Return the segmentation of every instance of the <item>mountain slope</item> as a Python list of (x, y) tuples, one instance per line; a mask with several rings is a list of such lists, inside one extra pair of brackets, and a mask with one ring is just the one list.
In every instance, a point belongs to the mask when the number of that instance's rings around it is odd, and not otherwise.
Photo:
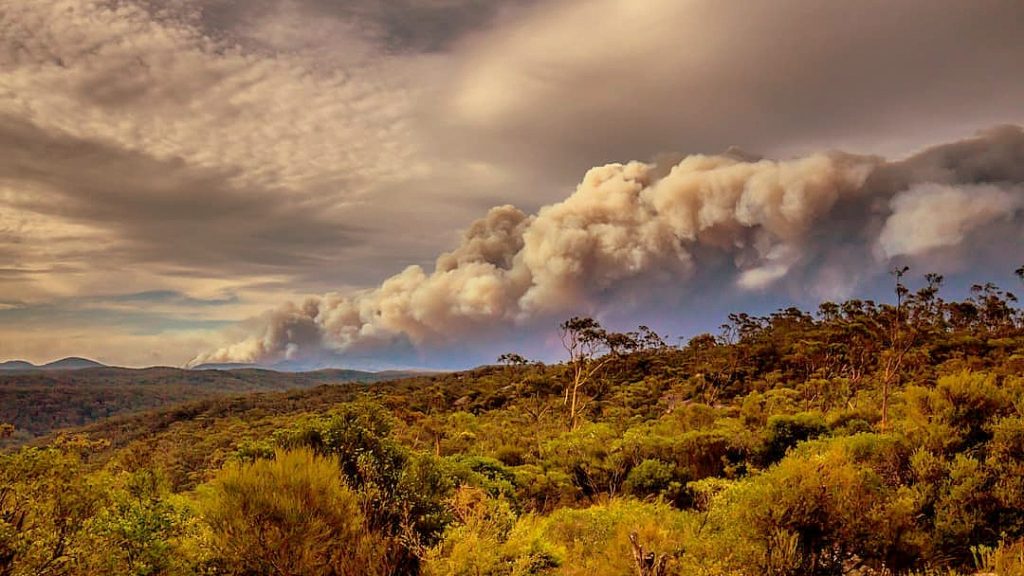
[(28, 371), (51, 370), (78, 370), (92, 368), (100, 368), (105, 367), (105, 365), (89, 359), (78, 357), (68, 357), (40, 365), (36, 365), (26, 361), (20, 360), (13, 360), (0, 363), (0, 371)]
[(283, 373), (254, 368), (198, 371), (164, 367), (133, 369), (106, 367), (87, 367), (75, 360), (58, 366), (82, 366), (81, 368), (35, 367), (29, 370), (7, 370), (0, 373), (0, 422), (12, 423), (19, 432), (17, 440), (24, 441), (60, 428), (78, 426), (117, 415), (159, 408), (193, 400), (249, 393), (309, 388), (325, 384), (377, 382), (402, 377), (402, 373), (377, 374), (352, 370), (327, 370), (304, 373)]
[(89, 359), (78, 357), (68, 357), (39, 366), (41, 370), (78, 370), (90, 368), (100, 368), (105, 367), (105, 365)]

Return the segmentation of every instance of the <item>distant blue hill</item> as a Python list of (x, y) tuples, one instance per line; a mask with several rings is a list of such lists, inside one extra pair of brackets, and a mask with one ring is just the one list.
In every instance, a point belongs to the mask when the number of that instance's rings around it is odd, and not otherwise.
[(205, 363), (190, 367), (191, 370), (220, 370), (224, 371), (256, 369), (280, 372), (298, 373), (337, 368), (337, 366), (284, 361), (273, 364), (235, 363)]
[(41, 366), (40, 368), (44, 370), (76, 370), (88, 368), (96, 368), (105, 367), (104, 364), (89, 359), (78, 357), (67, 357)]
[(256, 368), (260, 368), (260, 366), (254, 364), (238, 363), (203, 363), (189, 368), (192, 370), (235, 370)]
[(7, 371), (42, 371), (65, 370), (77, 370), (91, 368), (99, 368), (106, 367), (105, 365), (95, 361), (79, 357), (68, 357), (45, 364), (41, 365), (36, 365), (26, 361), (20, 360), (13, 360), (0, 363), (0, 370)]

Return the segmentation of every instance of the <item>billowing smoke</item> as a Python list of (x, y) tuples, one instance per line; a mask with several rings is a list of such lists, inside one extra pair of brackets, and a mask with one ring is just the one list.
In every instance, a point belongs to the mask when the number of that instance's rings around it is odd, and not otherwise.
[(318, 357), (386, 357), (390, 351), (429, 348), (486, 338), (578, 313), (598, 314), (622, 305), (650, 305), (685, 292), (685, 285), (698, 285), (758, 292), (796, 284), (808, 293), (823, 296), (847, 295), (859, 279), (887, 270), (893, 258), (909, 259), (967, 245), (979, 233), (1000, 229), (1002, 239), (1019, 248), (1024, 238), (1024, 129), (1006, 125), (965, 140), (932, 148), (900, 161), (834, 152), (783, 161), (761, 160), (738, 153), (688, 156), (672, 166), (634, 162), (592, 168), (571, 196), (529, 215), (512, 206), (495, 207), (469, 227), (458, 247), (438, 257), (432, 273), (413, 265), (383, 282), (379, 287), (349, 295), (331, 293), (296, 305), (290, 303), (265, 314), (256, 333), (238, 343), (200, 356), (194, 362), (274, 362)]

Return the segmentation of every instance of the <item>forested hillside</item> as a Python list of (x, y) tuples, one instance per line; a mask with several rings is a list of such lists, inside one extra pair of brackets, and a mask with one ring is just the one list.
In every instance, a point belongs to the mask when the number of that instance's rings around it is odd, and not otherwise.
[(990, 284), (975, 286), (965, 301), (945, 301), (935, 274), (917, 282), (898, 269), (892, 302), (849, 301), (823, 304), (813, 312), (787, 308), (765, 317), (731, 314), (719, 334), (704, 334), (676, 348), (643, 326), (631, 333), (612, 333), (590, 318), (573, 318), (560, 325), (567, 358), (556, 366), (533, 363), (510, 352), (497, 365), (460, 373), (423, 376), (373, 385), (347, 384), (197, 401), (160, 411), (107, 419), (0, 456), (0, 575), (44, 574), (503, 575), (842, 575), (1024, 573), (1024, 315), (1013, 295)]
[(0, 446), (26, 441), (59, 428), (78, 426), (116, 415), (150, 410), (192, 400), (242, 394), (257, 391), (279, 391), (311, 387), (330, 383), (359, 382), (368, 383), (400, 377), (403, 373), (376, 373), (351, 370), (326, 370), (302, 373), (287, 373), (256, 369), (214, 370), (188, 370), (165, 367), (134, 369), (103, 367), (72, 370), (23, 371), (0, 372), (0, 421), (15, 425), (16, 433), (6, 440), (0, 440)]

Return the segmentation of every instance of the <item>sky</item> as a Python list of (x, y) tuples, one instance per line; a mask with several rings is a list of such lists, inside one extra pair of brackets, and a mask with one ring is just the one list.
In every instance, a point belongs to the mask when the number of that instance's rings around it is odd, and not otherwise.
[(502, 351), (519, 351), (541, 359), (558, 358), (557, 323), (573, 314), (590, 314), (622, 330), (644, 322), (672, 339), (714, 329), (729, 311), (763, 312), (792, 304), (814, 307), (821, 299), (886, 296), (895, 264), (945, 274), (953, 294), (971, 282), (993, 280), (1011, 288), (1024, 251), (1024, 6), (1018, 0), (910, 0), (727, 2), (701, 0), (0, 0), (0, 357), (42, 362), (74, 354), (125, 367), (243, 361), (265, 365), (458, 368), (491, 361)]

